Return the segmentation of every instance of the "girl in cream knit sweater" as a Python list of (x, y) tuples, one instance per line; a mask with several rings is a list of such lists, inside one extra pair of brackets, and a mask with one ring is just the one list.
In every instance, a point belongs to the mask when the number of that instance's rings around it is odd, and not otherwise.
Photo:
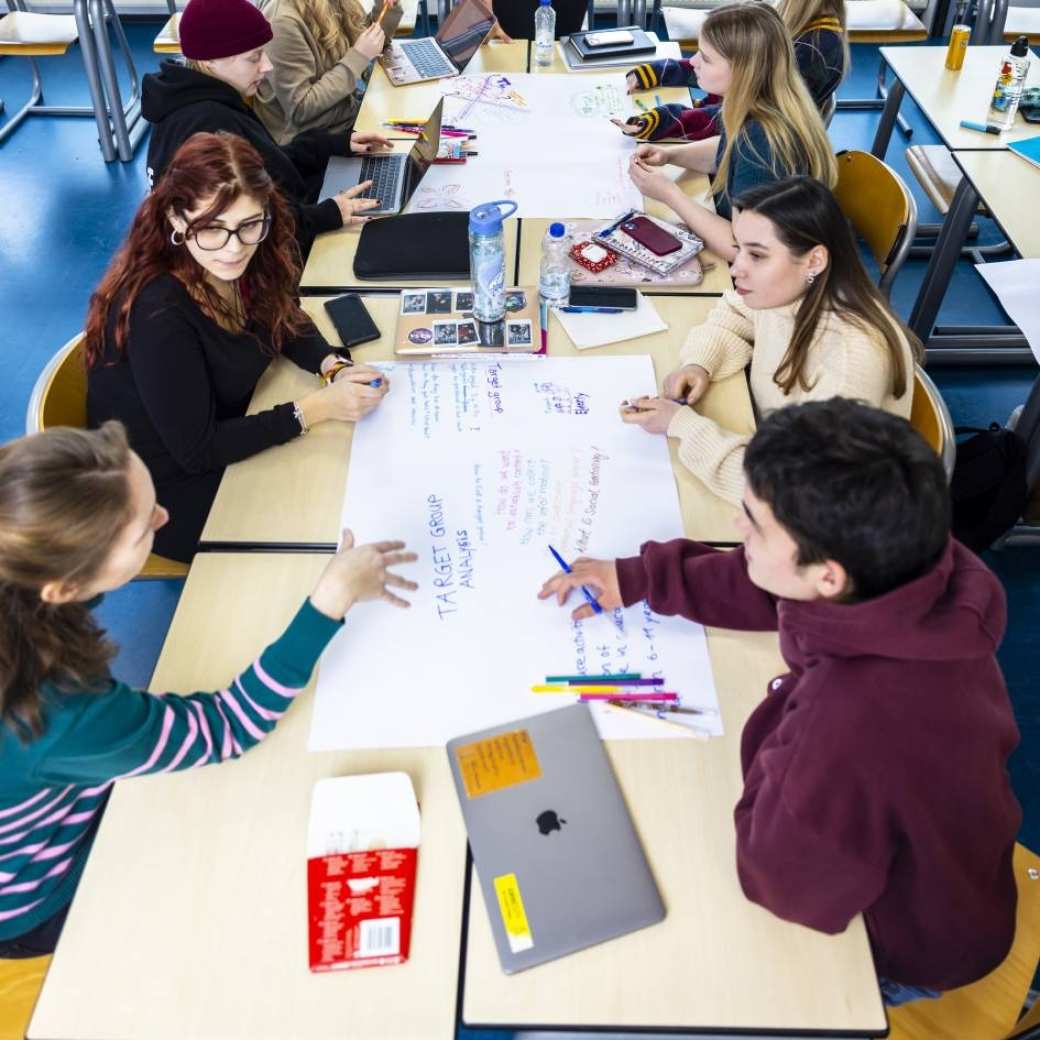
[(756, 413), (760, 416), (785, 405), (840, 396), (858, 399), (905, 418), (910, 416), (915, 358), (921, 345), (892, 312), (864, 269), (846, 221), (830, 191), (811, 177), (793, 177), (748, 191), (737, 200), (734, 230), (739, 255), (732, 265), (734, 291), (723, 296), (704, 324), (691, 330), (679, 356), (683, 366), (666, 377), (663, 397), (640, 399), (621, 412), (623, 420), (678, 439), (680, 460), (718, 496), (737, 504), (744, 488), (743, 455), (749, 437), (730, 432), (697, 412), (695, 405), (711, 383), (739, 372), (750, 364), (749, 384)]

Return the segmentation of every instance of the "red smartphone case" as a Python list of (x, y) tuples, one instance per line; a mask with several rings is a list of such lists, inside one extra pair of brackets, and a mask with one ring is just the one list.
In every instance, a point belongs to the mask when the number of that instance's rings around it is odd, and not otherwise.
[(625, 221), (620, 225), (620, 230), (659, 257), (676, 251), (681, 248), (681, 242), (675, 237), (645, 216), (640, 215)]

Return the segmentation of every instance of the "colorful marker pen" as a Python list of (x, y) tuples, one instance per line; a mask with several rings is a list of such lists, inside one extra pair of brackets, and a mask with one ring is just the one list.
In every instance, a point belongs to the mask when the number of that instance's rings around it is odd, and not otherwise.
[(1001, 128), (992, 124), (975, 122), (974, 121), (962, 120), (959, 125), (963, 128), (979, 132), (995, 135), (1001, 134)]

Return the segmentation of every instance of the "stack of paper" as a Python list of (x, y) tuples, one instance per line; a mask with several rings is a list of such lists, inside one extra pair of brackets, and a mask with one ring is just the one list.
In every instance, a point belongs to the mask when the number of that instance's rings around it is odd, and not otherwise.
[(652, 302), (641, 294), (637, 292), (637, 309), (616, 314), (592, 313), (565, 313), (558, 310), (554, 312), (576, 348), (582, 350), (638, 338), (667, 330), (669, 326), (659, 316)]

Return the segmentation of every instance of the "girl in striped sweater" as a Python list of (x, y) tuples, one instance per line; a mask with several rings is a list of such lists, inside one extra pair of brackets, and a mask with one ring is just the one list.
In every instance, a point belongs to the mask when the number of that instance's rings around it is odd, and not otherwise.
[(218, 691), (178, 695), (135, 690), (111, 677), (108, 664), (116, 651), (90, 613), (101, 595), (133, 579), (151, 550), (154, 533), (167, 520), (146, 467), (128, 446), (122, 425), (111, 421), (95, 432), (60, 428), (21, 439), (0, 448), (0, 721), (0, 958), (31, 957), (53, 950), (84, 866), (110, 789), (117, 779), (194, 768), (235, 758), (266, 737), (308, 682), (315, 663), (353, 603), (378, 599), (403, 608), (409, 605), (394, 592), (417, 587), (387, 568), (417, 559), (398, 541), (355, 547), (350, 532), (282, 636)]
[[(813, 100), (821, 111), (842, 81), (851, 64), (846, 33), (846, 16), (844, 0), (782, 0), (777, 9), (791, 36), (797, 66)], [(692, 107), (676, 104), (659, 105), (624, 122), (614, 120), (624, 133), (642, 140), (702, 140), (720, 133), (716, 120), (723, 99), (714, 93), (693, 101)], [(658, 87), (698, 87), (697, 75), (692, 60), (665, 59), (640, 65), (627, 74), (628, 93), (649, 90)]]

